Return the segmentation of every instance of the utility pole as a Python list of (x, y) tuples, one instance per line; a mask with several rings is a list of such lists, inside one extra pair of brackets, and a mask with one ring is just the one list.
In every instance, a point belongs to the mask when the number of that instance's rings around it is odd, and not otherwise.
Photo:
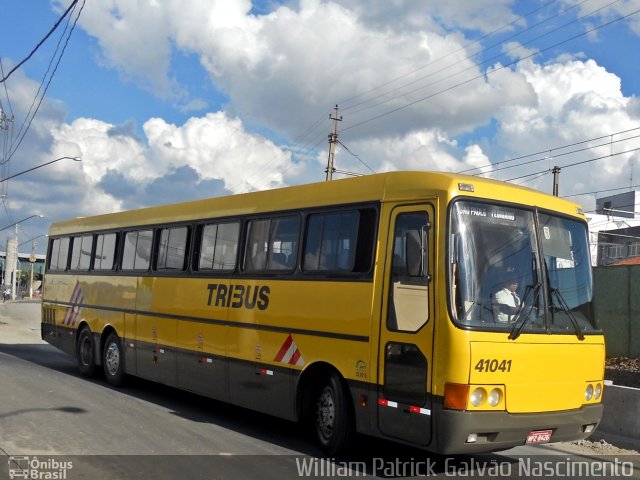
[(342, 121), (342, 117), (338, 115), (338, 105), (336, 104), (334, 108), (335, 112), (335, 116), (329, 116), (330, 119), (333, 120), (333, 131), (328, 135), (329, 143), (329, 151), (327, 167), (325, 171), (326, 173), (326, 181), (332, 180), (332, 176), (335, 171), (334, 162), (335, 145), (338, 143), (337, 122)]
[(559, 176), (561, 169), (560, 167), (556, 166), (552, 169), (553, 177), (553, 195), (557, 197), (558, 195), (559, 197)]
[(32, 242), (32, 250), (31, 254), (29, 258), (29, 261), (31, 264), (30, 283), (29, 294), (29, 298), (33, 300), (33, 293), (34, 271), (34, 265), (36, 261), (36, 257), (35, 253), (37, 244), (35, 238)]
[(11, 287), (12, 287), (11, 294), (11, 299), (16, 301), (18, 286), (18, 280), (19, 260), (18, 255), (19, 257), (18, 246), (18, 231), (20, 225), (16, 224), (15, 243), (15, 262), (13, 279)]

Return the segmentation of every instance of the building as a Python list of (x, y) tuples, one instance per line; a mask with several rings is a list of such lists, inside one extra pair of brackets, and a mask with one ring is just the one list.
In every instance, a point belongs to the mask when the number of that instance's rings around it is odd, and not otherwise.
[(587, 216), (589, 225), (590, 237), (591, 257), (593, 266), (625, 265), (640, 263), (640, 212), (640, 191), (630, 191), (619, 194), (596, 199), (596, 209), (597, 213)]
[(629, 264), (633, 264), (636, 260), (640, 264), (640, 226), (602, 231), (598, 232), (598, 239), (597, 266)]
[(601, 198), (596, 200), (596, 213), (600, 215), (613, 215), (622, 218), (629, 218), (633, 219), (637, 215), (636, 211), (640, 210), (640, 192), (636, 191), (627, 192)]
[(16, 298), (30, 297), (31, 290), (37, 295), (39, 290), (43, 276), (46, 256), (42, 254), (18, 253), (17, 260), (17, 270), (15, 266), (15, 256), (10, 254), (7, 262), (7, 251), (0, 251), (0, 278), (2, 281), (2, 292), (11, 287), (14, 278), (14, 271), (18, 272), (16, 285), (17, 291), (15, 292)]

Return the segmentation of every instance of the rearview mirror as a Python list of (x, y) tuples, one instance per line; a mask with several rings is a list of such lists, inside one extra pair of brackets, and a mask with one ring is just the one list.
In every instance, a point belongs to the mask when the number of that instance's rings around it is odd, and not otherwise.
[(420, 229), (408, 231), (406, 235), (406, 266), (408, 275), (412, 277), (426, 277), (429, 281), (428, 268), (429, 263), (428, 254), (428, 227), (424, 227)]

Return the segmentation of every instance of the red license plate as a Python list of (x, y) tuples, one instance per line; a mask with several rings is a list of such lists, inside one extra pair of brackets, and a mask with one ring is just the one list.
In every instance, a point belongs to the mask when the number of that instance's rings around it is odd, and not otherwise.
[(550, 442), (552, 434), (552, 430), (542, 430), (540, 431), (532, 431), (527, 435), (526, 444), (530, 444), (545, 443)]

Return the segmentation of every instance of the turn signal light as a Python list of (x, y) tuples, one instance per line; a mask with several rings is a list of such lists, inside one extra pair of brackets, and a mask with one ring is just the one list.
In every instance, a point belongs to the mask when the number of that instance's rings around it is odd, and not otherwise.
[(465, 410), (467, 404), (469, 392), (469, 385), (465, 384), (449, 383), (445, 383), (444, 396), (444, 408), (454, 410)]

